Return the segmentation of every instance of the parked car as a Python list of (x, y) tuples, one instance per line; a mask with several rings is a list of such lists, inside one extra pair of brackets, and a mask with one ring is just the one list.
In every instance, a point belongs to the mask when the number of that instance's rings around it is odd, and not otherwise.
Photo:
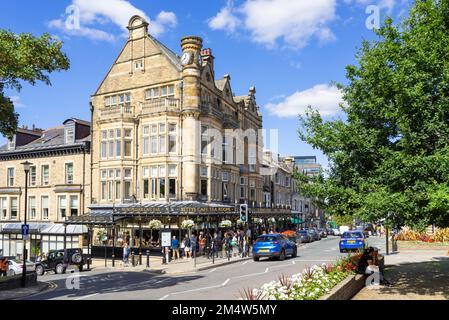
[(340, 236), (340, 230), (336, 228), (337, 229), (332, 229), (333, 233), (333, 235), (338, 236)]
[(66, 249), (66, 256), (64, 253), (64, 249), (60, 250), (55, 250), (51, 251), (46, 259), (36, 263), (35, 268), (38, 275), (43, 275), (47, 271), (53, 271), (57, 274), (65, 273), (66, 270), (69, 265), (73, 265), (77, 267), (81, 272), (85, 263), (87, 262), (84, 256), (83, 257), (82, 249), (72, 249)]
[(321, 238), (327, 238), (327, 233), (325, 229), (318, 229), (318, 231), (320, 235)]
[(321, 240), (321, 238), (318, 232), (314, 229), (307, 229), (306, 231), (308, 232), (312, 239), (312, 241), (316, 241)]
[(349, 250), (357, 250), (361, 249), (361, 250), (365, 249), (367, 244), (366, 245), (365, 237), (362, 231), (345, 231), (341, 237), (339, 244), (339, 248), (341, 253), (342, 253)]
[(286, 256), (291, 255), (293, 258), (297, 256), (297, 248), (296, 243), (292, 242), (288, 238), (281, 234), (271, 234), (267, 235), (263, 235), (258, 237), (253, 247), (253, 261), (259, 261), (260, 257), (274, 257), (280, 260), (284, 260)]
[[(22, 274), (23, 270), (23, 259), (22, 261), (15, 258), (11, 259), (8, 259), (8, 269), (7, 274), (8, 276), (12, 276), (20, 274)], [(27, 272), (30, 271), (34, 271), (35, 267), (34, 263), (30, 261), (26, 261), (26, 268)]]
[(298, 242), (303, 243), (309, 243), (313, 241), (311, 235), (305, 230), (301, 230), (297, 231), (298, 236), (297, 237)]

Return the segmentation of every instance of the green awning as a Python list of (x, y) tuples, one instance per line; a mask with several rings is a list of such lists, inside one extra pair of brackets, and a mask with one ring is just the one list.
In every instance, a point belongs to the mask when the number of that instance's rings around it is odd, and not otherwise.
[(294, 224), (301, 224), (305, 222), (301, 219), (297, 218), (291, 218), (291, 222)]

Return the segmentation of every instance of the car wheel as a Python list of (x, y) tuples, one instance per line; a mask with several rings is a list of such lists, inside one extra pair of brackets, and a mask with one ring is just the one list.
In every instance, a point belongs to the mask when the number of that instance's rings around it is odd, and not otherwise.
[(340, 249), (340, 253), (344, 253), (346, 251), (344, 249)]
[(279, 259), (281, 261), (285, 260), (285, 250), (282, 250), (280, 254)]
[(297, 256), (297, 248), (295, 247), (292, 254), (292, 258), (296, 258)]
[(82, 255), (79, 253), (74, 253), (71, 258), (73, 264), (80, 264), (82, 261)]
[(9, 270), (8, 272), (9, 276), (15, 276), (16, 274), (14, 270)]
[(43, 266), (39, 265), (37, 266), (36, 266), (35, 270), (38, 276), (42, 276), (44, 274), (44, 270)]
[(62, 263), (58, 263), (55, 268), (55, 273), (57, 274), (61, 274), (65, 272), (64, 267)]
[(253, 256), (253, 260), (257, 262), (259, 261), (260, 257), (257, 256)]

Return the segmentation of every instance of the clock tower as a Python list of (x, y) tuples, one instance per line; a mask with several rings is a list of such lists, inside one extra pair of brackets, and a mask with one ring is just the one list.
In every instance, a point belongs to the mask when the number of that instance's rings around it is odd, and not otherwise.
[(183, 84), (182, 105), (183, 129), (182, 134), (183, 162), (182, 160), (183, 172), (183, 198), (186, 200), (197, 200), (199, 192), (199, 164), (201, 163), (200, 144), (199, 136), (201, 137), (199, 116), (200, 118), (200, 111), (201, 95), (200, 82), (201, 68), (200, 57), (202, 46), (202, 38), (194, 36), (188, 36), (181, 39), (182, 55), (181, 59)]

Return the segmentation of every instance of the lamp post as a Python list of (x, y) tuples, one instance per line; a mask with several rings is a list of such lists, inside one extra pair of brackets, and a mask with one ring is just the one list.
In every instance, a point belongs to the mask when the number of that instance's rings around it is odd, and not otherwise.
[[(24, 216), (24, 225), (28, 224), (27, 223), (27, 204), (28, 180), (28, 176), (30, 169), (31, 163), (27, 161), (22, 163), (21, 164), (23, 165), (25, 173), (25, 195)], [(22, 287), (26, 287), (26, 260), (27, 256), (26, 241), (27, 241), (25, 237), (23, 235), (23, 261), (22, 274), (21, 285)]]

